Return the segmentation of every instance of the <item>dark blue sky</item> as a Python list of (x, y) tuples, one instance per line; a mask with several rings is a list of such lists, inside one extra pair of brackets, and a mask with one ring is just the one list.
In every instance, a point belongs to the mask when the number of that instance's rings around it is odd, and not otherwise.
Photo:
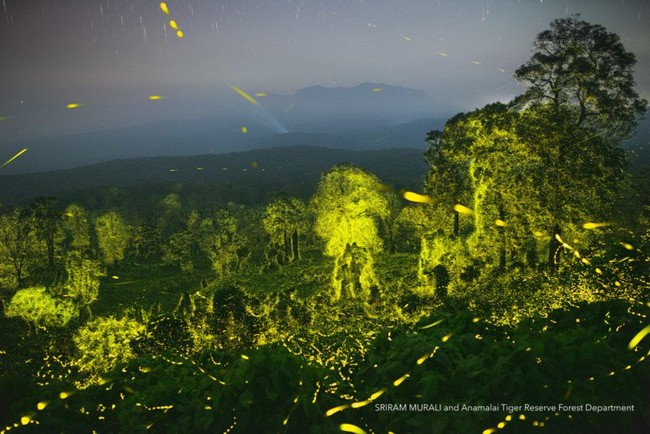
[[(425, 90), (431, 97), (465, 111), (498, 100), (507, 100), (521, 91), (511, 78), (514, 70), (528, 59), (535, 35), (548, 28), (552, 19), (579, 12), (585, 20), (602, 25), (620, 35), (626, 48), (636, 54), (638, 92), (647, 99), (650, 75), (650, 6), (643, 0), (393, 0), (223, 0), (167, 1), (169, 16), (162, 11), (157, 0), (0, 0), (0, 143), (32, 137), (118, 127), (164, 119), (217, 116), (227, 109), (233, 84), (250, 93), (291, 93), (306, 86), (353, 86), (363, 82), (379, 82)], [(177, 37), (169, 22), (173, 18), (184, 37)], [(162, 95), (164, 99), (150, 102), (149, 95)], [(74, 110), (65, 108), (70, 103), (82, 104)]]

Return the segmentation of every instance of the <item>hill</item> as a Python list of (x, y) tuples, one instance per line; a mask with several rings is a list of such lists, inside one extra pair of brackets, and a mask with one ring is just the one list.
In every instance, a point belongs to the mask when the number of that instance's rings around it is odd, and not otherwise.
[(28, 174), (0, 176), (0, 183), (3, 187), (0, 196), (0, 204), (9, 205), (27, 201), (38, 196), (80, 194), (92, 189), (107, 186), (128, 187), (142, 185), (162, 185), (195, 184), (211, 190), (225, 201), (252, 203), (263, 201), (275, 192), (282, 191), (305, 198), (311, 194), (321, 174), (335, 164), (346, 162), (363, 167), (377, 175), (385, 182), (400, 188), (418, 189), (427, 167), (422, 150), (409, 148), (366, 151), (357, 151), (305, 146), (291, 146), (214, 155), (140, 158), (119, 160), (71, 169)]

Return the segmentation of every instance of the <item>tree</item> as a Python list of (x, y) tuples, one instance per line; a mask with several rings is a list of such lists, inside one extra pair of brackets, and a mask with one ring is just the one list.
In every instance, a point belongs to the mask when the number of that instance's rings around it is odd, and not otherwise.
[(107, 372), (118, 364), (127, 362), (135, 356), (130, 344), (138, 335), (145, 332), (145, 326), (133, 320), (127, 318), (117, 319), (113, 317), (100, 317), (91, 321), (77, 331), (73, 339), (79, 353), (74, 362), (81, 372), (87, 374), (91, 382), (97, 380), (100, 374)]
[(110, 211), (103, 215), (99, 216), (95, 222), (95, 228), (104, 264), (109, 265), (113, 265), (124, 258), (124, 252), (130, 239), (130, 228), (116, 211)]
[(218, 277), (222, 277), (231, 271), (240, 267), (247, 257), (244, 251), (246, 244), (246, 238), (238, 233), (238, 220), (231, 212), (225, 209), (219, 209), (215, 214), (214, 219), (205, 219), (202, 223), (204, 234), (201, 242), (201, 246), (208, 256), (212, 267)]
[(67, 280), (65, 284), (67, 294), (75, 303), (81, 309), (85, 309), (90, 317), (92, 315), (90, 305), (97, 300), (99, 293), (100, 277), (106, 275), (98, 260), (83, 259), (79, 252), (73, 251), (68, 254), (66, 262), (66, 268)]
[(191, 234), (188, 230), (183, 230), (172, 235), (162, 247), (163, 254), (162, 261), (168, 264), (177, 264), (182, 272), (190, 272), (193, 270), (192, 245), (194, 241)]
[(444, 231), (447, 227), (444, 215), (452, 212), (454, 217), (453, 230), (454, 237), (458, 237), (460, 233), (460, 213), (453, 208), (457, 204), (469, 203), (471, 187), (467, 175), (469, 160), (463, 158), (468, 148), (467, 138), (459, 133), (455, 127), (463, 118), (463, 113), (451, 119), (446, 123), (444, 133), (437, 130), (429, 132), (426, 139), (429, 147), (425, 154), (425, 158), (429, 163), (431, 167), (425, 179), (424, 192), (435, 200), (436, 209), (443, 210), (443, 215), (438, 216), (438, 228)]
[(311, 200), (311, 207), (315, 215), (315, 233), (326, 242), (325, 251), (327, 255), (335, 258), (335, 265), (332, 276), (333, 299), (337, 300), (341, 298), (342, 293), (348, 298), (367, 298), (371, 287), (376, 283), (373, 264), (373, 256), (383, 250), (383, 243), (378, 230), (380, 221), (388, 216), (388, 201), (379, 190), (380, 181), (377, 177), (358, 167), (346, 164), (335, 166), (322, 176), (315, 193)]
[(270, 245), (275, 247), (278, 251), (276, 260), (279, 264), (292, 263), (300, 258), (299, 237), (306, 229), (306, 205), (298, 199), (282, 194), (277, 196), (265, 207), (263, 219), (263, 225), (270, 238)]
[(56, 209), (56, 199), (49, 197), (37, 199), (31, 206), (34, 219), (34, 229), (37, 238), (45, 243), (47, 254), (48, 266), (53, 269), (55, 262), (55, 246), (56, 236), (58, 232), (62, 217), (60, 211)]
[(626, 51), (616, 34), (607, 32), (604, 27), (579, 20), (577, 16), (553, 20), (550, 29), (539, 34), (534, 44), (533, 57), (516, 71), (515, 78), (529, 87), (527, 92), (513, 102), (513, 107), (525, 111), (524, 129), (520, 133), (530, 141), (538, 143), (537, 153), (545, 170), (539, 173), (538, 183), (547, 190), (543, 198), (544, 208), (548, 210), (549, 248), (549, 267), (556, 270), (559, 256), (561, 228), (569, 222), (584, 215), (584, 210), (591, 210), (592, 216), (604, 217), (626, 164), (625, 154), (620, 147), (621, 142), (632, 134), (640, 118), (646, 110), (647, 102), (639, 97), (634, 88), (633, 68), (636, 62), (634, 54)]
[(37, 251), (34, 230), (33, 218), (27, 210), (20, 208), (16, 208), (10, 213), (0, 215), (0, 263), (9, 265), (13, 272), (13, 276), (16, 286), (19, 288), (23, 287), (27, 265), (34, 260)]
[(60, 231), (60, 237), (63, 249), (66, 253), (75, 249), (85, 255), (90, 248), (90, 226), (88, 213), (84, 208), (77, 204), (70, 204), (65, 210), (63, 214), (63, 218)]
[(639, 97), (634, 88), (633, 68), (636, 63), (634, 54), (626, 51), (618, 35), (606, 31), (604, 27), (579, 20), (579, 14), (566, 18), (556, 19), (551, 24), (551, 29), (538, 34), (531, 59), (515, 71), (515, 78), (530, 88), (518, 100), (519, 104), (550, 106), (550, 110), (558, 117), (554, 119), (564, 125), (591, 131), (615, 145), (631, 135), (637, 125), (639, 116), (646, 111), (647, 102)]
[(19, 317), (28, 322), (31, 326), (35, 334), (39, 328), (54, 327), (63, 327), (72, 319), (77, 316), (76, 310), (71, 302), (67, 300), (60, 300), (50, 295), (44, 287), (31, 287), (17, 291), (11, 300), (6, 310), (7, 317)]

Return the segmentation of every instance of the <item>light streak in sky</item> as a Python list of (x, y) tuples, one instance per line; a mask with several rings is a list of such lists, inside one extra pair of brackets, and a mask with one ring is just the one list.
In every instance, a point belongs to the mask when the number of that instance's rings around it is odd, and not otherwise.
[(12, 162), (19, 157), (29, 149), (27, 148), (25, 148), (23, 149), (17, 153), (3, 164), (0, 167), (0, 168), (4, 167)]
[(254, 98), (244, 91), (236, 86), (231, 86), (232, 90), (233, 90), (239, 95), (247, 101), (259, 107), (259, 103)]

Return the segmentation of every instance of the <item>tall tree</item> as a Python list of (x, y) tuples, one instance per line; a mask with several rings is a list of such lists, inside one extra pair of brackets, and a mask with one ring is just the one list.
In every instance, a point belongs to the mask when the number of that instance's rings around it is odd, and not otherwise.
[(100, 277), (106, 275), (98, 260), (84, 259), (78, 251), (73, 251), (68, 254), (66, 261), (66, 269), (67, 279), (65, 285), (67, 296), (72, 299), (81, 311), (85, 310), (90, 318), (92, 314), (90, 306), (99, 296)]
[(85, 256), (90, 248), (90, 222), (88, 212), (81, 206), (77, 204), (71, 204), (64, 210), (60, 233), (60, 239), (64, 251), (68, 252), (72, 250), (76, 250), (82, 252)]
[[(467, 173), (469, 161), (466, 157), (468, 145), (466, 136), (459, 134), (457, 126), (463, 119), (463, 114), (459, 114), (446, 123), (444, 132), (436, 130), (428, 133), (426, 140), (429, 145), (424, 157), (430, 165), (430, 169), (425, 179), (424, 189), (426, 194), (433, 198), (437, 209), (444, 210), (443, 215), (439, 216), (438, 227), (447, 233), (452, 232), (455, 237), (459, 237), (460, 229), (460, 213), (453, 208), (457, 204), (469, 203), (471, 188)], [(448, 230), (445, 224), (444, 214), (453, 212), (453, 229)]]
[(646, 111), (647, 101), (640, 98), (634, 88), (633, 68), (636, 62), (634, 54), (626, 51), (618, 35), (606, 31), (604, 27), (583, 21), (576, 16), (553, 20), (551, 28), (537, 35), (531, 59), (516, 71), (515, 78), (529, 87), (527, 92), (513, 102), (513, 106), (527, 113), (521, 134), (538, 145), (537, 153), (543, 160), (544, 171), (537, 174), (542, 178), (538, 181), (547, 191), (543, 199), (549, 214), (548, 229), (551, 235), (549, 245), (549, 264), (552, 269), (557, 268), (562, 226), (579, 215), (578, 211), (588, 209), (598, 218), (606, 215), (606, 209), (626, 165), (625, 155), (620, 146), (621, 142), (632, 134), (640, 118)]
[(21, 208), (16, 208), (10, 213), (0, 215), (0, 262), (12, 268), (15, 285), (19, 288), (23, 287), (28, 264), (35, 260), (37, 249), (37, 244), (33, 226), (33, 218), (28, 210)]
[(273, 198), (269, 204), (264, 208), (263, 223), (264, 227), (270, 238), (271, 245), (278, 246), (279, 263), (281, 264), (294, 262), (300, 258), (299, 237), (306, 229), (306, 205), (298, 199), (282, 194)]
[(56, 209), (56, 199), (49, 197), (44, 197), (36, 200), (31, 206), (34, 219), (34, 227), (37, 238), (45, 243), (47, 254), (48, 265), (50, 268), (54, 267), (55, 261), (55, 246), (56, 236), (58, 232), (62, 217), (61, 212)]
[(325, 251), (327, 255), (335, 258), (335, 266), (332, 277), (332, 284), (334, 291), (333, 297), (336, 301), (343, 295), (347, 298), (367, 298), (375, 281), (373, 262), (373, 256), (383, 250), (383, 242), (379, 235), (379, 225), (381, 220), (386, 218), (389, 212), (387, 199), (378, 189), (380, 182), (377, 177), (359, 167), (343, 164), (334, 167), (322, 176), (315, 193), (311, 200), (311, 206), (316, 218), (315, 225), (315, 233), (326, 242)]
[(126, 224), (121, 216), (115, 211), (111, 211), (98, 217), (95, 222), (95, 229), (104, 264), (109, 265), (113, 265), (124, 258), (124, 253), (130, 239), (130, 227)]
[(214, 218), (210, 219), (205, 219), (202, 225), (205, 231), (202, 241), (201, 246), (208, 256), (212, 267), (218, 278), (222, 277), (241, 266), (248, 256), (247, 252), (245, 252), (246, 238), (238, 232), (238, 219), (228, 209), (220, 209), (215, 214)]
[(528, 86), (527, 92), (518, 99), (517, 103), (548, 106), (557, 117), (553, 119), (565, 128), (580, 128), (591, 131), (606, 140), (611, 145), (616, 145), (633, 133), (640, 115), (645, 112), (647, 104), (636, 92), (633, 71), (636, 60), (633, 53), (626, 51), (617, 34), (608, 32), (603, 26), (580, 20), (578, 14), (567, 18), (556, 19), (551, 24), (551, 28), (537, 35), (531, 59), (515, 71), (515, 79)]

